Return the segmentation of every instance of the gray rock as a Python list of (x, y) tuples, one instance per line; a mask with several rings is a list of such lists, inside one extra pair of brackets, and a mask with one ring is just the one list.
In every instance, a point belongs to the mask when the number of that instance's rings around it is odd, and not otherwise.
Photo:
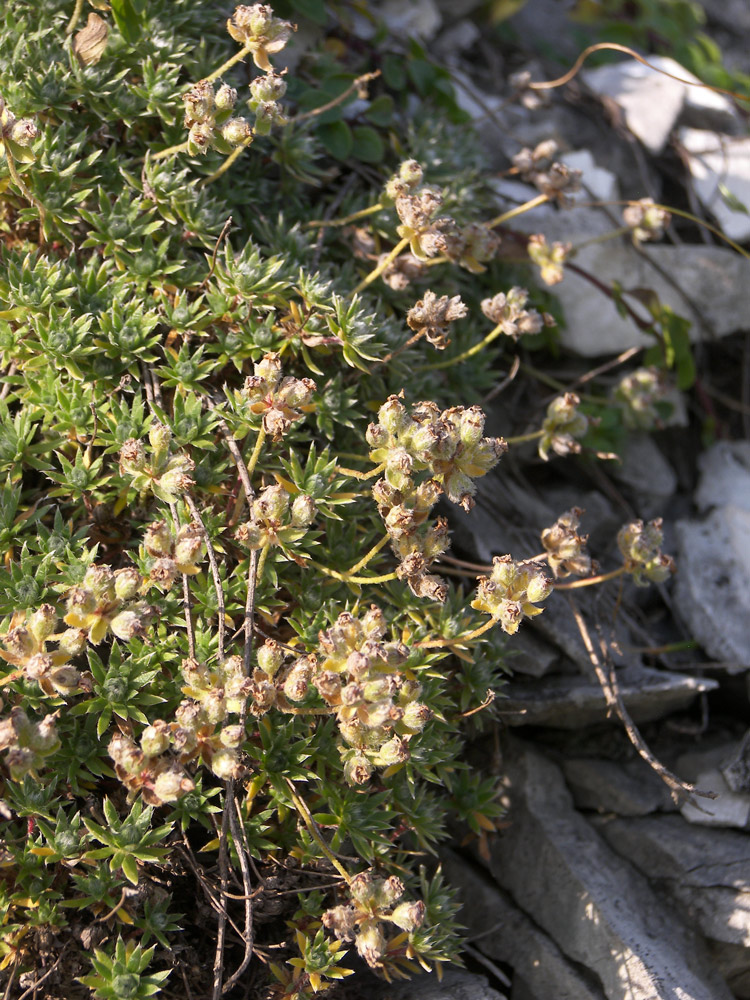
[(708, 769), (699, 772), (695, 781), (696, 787), (704, 791), (714, 793), (717, 797), (712, 800), (701, 798), (698, 803), (686, 802), (681, 809), (682, 816), (691, 823), (701, 826), (747, 828), (750, 823), (750, 794), (732, 791), (722, 773), (717, 769)]
[(460, 969), (448, 968), (444, 973), (441, 982), (435, 974), (420, 975), (409, 981), (389, 984), (379, 984), (368, 991), (367, 1000), (505, 1000), (502, 994), (489, 986), (486, 978)]
[(700, 80), (674, 60), (666, 56), (651, 55), (648, 61), (659, 69), (653, 69), (633, 59), (583, 71), (582, 76), (586, 84), (599, 96), (611, 99), (621, 108), (628, 127), (653, 154), (662, 151), (678, 119), (687, 111), (690, 122), (702, 127), (731, 124), (736, 120), (736, 113), (730, 101), (725, 97), (700, 86)]
[(404, 3), (400, 0), (385, 0), (375, 8), (378, 16), (382, 18), (390, 32), (395, 35), (408, 38), (417, 37), (428, 41), (435, 37), (442, 24), (442, 16), (434, 0), (413, 0), (409, 3)]
[(586, 201), (590, 200), (605, 201), (613, 201), (619, 198), (619, 188), (616, 176), (609, 170), (598, 165), (590, 151), (585, 149), (564, 153), (560, 158), (569, 168), (581, 170), (582, 174), (582, 189), (572, 195), (573, 201)]
[(512, 742), (506, 762), (510, 796), (509, 827), (500, 834), (492, 850), (491, 869), (500, 885), (542, 930), (549, 934), (568, 959), (583, 965), (598, 977), (607, 1000), (730, 1000), (730, 993), (710, 965), (700, 943), (656, 897), (643, 876), (618, 856), (574, 808), (560, 770), (539, 754)]
[(702, 512), (714, 506), (732, 505), (745, 510), (750, 510), (750, 441), (719, 441), (702, 453), (698, 460), (701, 477), (694, 498), (696, 504)]
[[(627, 302), (644, 320), (649, 318), (644, 306), (629, 290), (651, 289), (661, 302), (691, 321), (690, 338), (696, 340), (724, 336), (736, 331), (745, 307), (746, 289), (750, 280), (750, 262), (727, 248), (700, 244), (675, 246), (664, 244), (648, 246), (636, 251), (627, 237), (582, 247), (571, 261), (609, 288), (617, 281), (624, 291)], [(653, 344), (653, 338), (641, 332), (632, 320), (619, 314), (613, 302), (586, 278), (567, 269), (562, 281), (553, 289), (563, 309), (566, 325), (559, 333), (564, 347), (586, 357), (618, 353), (631, 347)], [(582, 207), (557, 212), (549, 206), (543, 206), (513, 219), (513, 227), (526, 233), (543, 232), (549, 241), (580, 243), (611, 231), (614, 223), (598, 210)]]
[(632, 488), (638, 500), (638, 512), (643, 518), (650, 519), (664, 514), (669, 499), (676, 491), (678, 483), (676, 474), (656, 443), (649, 434), (629, 434), (622, 464), (613, 463), (612, 472), (615, 477)]
[(736, 749), (726, 757), (720, 766), (721, 773), (731, 791), (745, 793), (750, 792), (750, 730), (748, 730)]
[(641, 816), (660, 811), (672, 811), (675, 807), (666, 786), (647, 763), (639, 758), (623, 764), (612, 761), (594, 758), (565, 759), (562, 765), (566, 780), (578, 808), (623, 816)]
[[(733, 945), (750, 946), (750, 856), (747, 836), (733, 831), (704, 829), (691, 825), (678, 815), (607, 820), (599, 826), (600, 833), (615, 850), (633, 864), (678, 905), (687, 919), (696, 923), (708, 938)], [(750, 949), (746, 956), (746, 967), (750, 972)]]
[(736, 241), (743, 241), (750, 237), (750, 215), (730, 207), (723, 198), (719, 187), (722, 183), (741, 204), (750, 207), (750, 139), (732, 137), (698, 129), (680, 129), (679, 139), (687, 154), (688, 164), (697, 196), (705, 208), (712, 213), (725, 235)]
[(740, 669), (750, 669), (750, 643), (748, 639), (748, 622), (750, 618), (750, 511), (733, 506), (714, 509), (704, 521), (684, 520), (676, 523), (678, 546), (677, 561), (679, 568), (675, 581), (675, 608), (689, 630), (711, 657)]
[(518, 632), (508, 650), (508, 664), (514, 674), (523, 674), (538, 678), (552, 672), (559, 664), (561, 659), (559, 650), (545, 640), (535, 632), (529, 629), (525, 629)]
[[(594, 977), (579, 969), (565, 957), (557, 946), (493, 881), (488, 873), (482, 874), (451, 851), (441, 855), (445, 872), (452, 885), (456, 886), (464, 905), (459, 917), (468, 929), (470, 937), (477, 936), (474, 947), (490, 958), (510, 965), (514, 970), (512, 998), (525, 995), (533, 1000), (549, 1000), (604, 1000), (604, 994)], [(524, 989), (516, 988), (520, 978)]]
[[(537, 725), (572, 729), (603, 722), (609, 717), (606, 702), (600, 686), (596, 680), (581, 676), (566, 676), (548, 675), (542, 684), (516, 679), (511, 680), (504, 689), (504, 697), (498, 704), (499, 713), (506, 724), (512, 726)], [(687, 707), (697, 694), (719, 687), (716, 681), (679, 674), (671, 671), (667, 673), (635, 665), (618, 670), (619, 687), (624, 701), (634, 721), (640, 723), (654, 720)]]

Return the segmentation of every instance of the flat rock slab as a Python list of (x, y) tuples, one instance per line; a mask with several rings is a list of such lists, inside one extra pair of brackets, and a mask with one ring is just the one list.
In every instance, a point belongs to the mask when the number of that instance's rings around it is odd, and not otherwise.
[(691, 633), (711, 657), (737, 670), (750, 669), (750, 511), (734, 506), (715, 508), (705, 520), (680, 520), (675, 525), (678, 542), (677, 562), (679, 569), (675, 579), (675, 609)]
[[(597, 681), (583, 676), (563, 676), (547, 675), (542, 683), (515, 679), (511, 680), (504, 690), (504, 696), (498, 707), (503, 721), (510, 726), (538, 725), (572, 729), (603, 722), (609, 716), (601, 687)], [(687, 707), (697, 694), (719, 687), (716, 681), (669, 672), (663, 672), (644, 667), (632, 666), (617, 671), (620, 690), (625, 704), (634, 720), (640, 723), (654, 720)]]
[(563, 761), (563, 771), (577, 808), (621, 816), (644, 816), (655, 812), (672, 811), (676, 808), (664, 783), (647, 763), (640, 758), (623, 763), (597, 758), (569, 758)]
[(694, 498), (696, 504), (701, 511), (706, 511), (712, 507), (731, 505), (750, 512), (750, 441), (719, 441), (702, 453), (698, 460), (701, 477)]
[(566, 957), (592, 971), (598, 978), (607, 1000), (730, 1000), (731, 994), (709, 963), (699, 940), (686, 930), (674, 913), (657, 899), (645, 878), (613, 851), (574, 808), (560, 769), (536, 752), (509, 739), (506, 762), (510, 797), (509, 828), (501, 833), (492, 849), (491, 869), (497, 881), (536, 924), (549, 934)]
[[(687, 919), (696, 922), (707, 937), (730, 944), (750, 947), (750, 854), (747, 835), (728, 830), (710, 830), (692, 825), (680, 816), (674, 815), (619, 819), (602, 822), (598, 829), (609, 844), (678, 904)], [(750, 972), (750, 950), (747, 951), (747, 967)]]
[(723, 185), (740, 203), (750, 208), (750, 139), (733, 137), (699, 129), (680, 129), (679, 139), (687, 154), (687, 159), (695, 191), (702, 204), (714, 216), (725, 235), (736, 241), (743, 241), (750, 237), (750, 215), (729, 205), (724, 198), (719, 185)]
[(441, 852), (443, 868), (450, 882), (458, 889), (463, 905), (459, 918), (466, 926), (471, 936), (478, 935), (475, 945), (485, 956), (510, 965), (514, 971), (514, 997), (517, 977), (522, 979), (527, 993), (532, 997), (559, 1000), (604, 1000), (604, 995), (594, 976), (577, 967), (566, 958), (551, 938), (545, 933), (495, 884), (490, 875), (469, 864), (452, 852)]
[(410, 981), (388, 984), (379, 983), (368, 990), (367, 1000), (505, 1000), (502, 994), (490, 987), (486, 978), (463, 970), (447, 968), (440, 981), (435, 974), (418, 975)]

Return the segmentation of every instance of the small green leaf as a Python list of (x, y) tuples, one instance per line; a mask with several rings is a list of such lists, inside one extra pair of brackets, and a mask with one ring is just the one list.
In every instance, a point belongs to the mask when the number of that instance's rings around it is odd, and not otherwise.
[(354, 145), (354, 151), (357, 158), (363, 162), (372, 163), (381, 162), (385, 154), (384, 144), (378, 133), (368, 126), (359, 126), (354, 129), (352, 133)]
[(396, 90), (402, 90), (406, 83), (406, 73), (405, 64), (403, 58), (388, 53), (384, 58), (382, 64), (382, 70), (384, 82), (390, 87)]
[(373, 100), (366, 112), (365, 115), (373, 124), (381, 126), (386, 126), (390, 124), (393, 116), (394, 103), (390, 95), (384, 94)]
[(125, 41), (132, 45), (137, 42), (141, 34), (141, 24), (133, 0), (111, 0), (111, 9), (116, 24)]
[(733, 211), (745, 214), (750, 214), (750, 212), (745, 204), (723, 183), (720, 181), (718, 186), (722, 199), (728, 207)]
[(344, 160), (351, 154), (353, 147), (353, 138), (352, 133), (348, 125), (342, 121), (338, 121), (320, 127), (317, 134), (326, 150), (336, 159)]
[(129, 855), (124, 857), (121, 865), (123, 873), (130, 883), (136, 886), (138, 883), (138, 867), (136, 859), (132, 856)]

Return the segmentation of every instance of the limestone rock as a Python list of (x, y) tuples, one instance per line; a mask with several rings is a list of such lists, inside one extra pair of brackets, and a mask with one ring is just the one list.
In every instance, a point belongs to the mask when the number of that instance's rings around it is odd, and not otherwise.
[(641, 816), (662, 811), (671, 811), (676, 808), (666, 786), (647, 763), (640, 758), (624, 763), (594, 758), (574, 758), (563, 761), (563, 772), (578, 809), (593, 810), (603, 813), (614, 813), (620, 816)]
[(750, 441), (719, 441), (702, 453), (698, 460), (701, 476), (694, 498), (696, 504), (702, 512), (714, 506), (732, 505), (745, 510), (750, 510)]
[(582, 964), (598, 977), (607, 1000), (731, 1000), (729, 991), (710, 965), (700, 943), (656, 897), (643, 876), (619, 857), (574, 808), (560, 770), (539, 754), (512, 741), (506, 761), (511, 803), (508, 828), (501, 833), (492, 850), (491, 869), (499, 884), (542, 930), (549, 934), (568, 959)]
[(726, 136), (714, 132), (697, 129), (680, 129), (679, 139), (688, 155), (688, 163), (696, 194), (706, 209), (712, 213), (725, 235), (736, 241), (744, 241), (750, 237), (750, 214), (730, 207), (723, 198), (718, 184), (723, 184), (734, 197), (745, 206), (750, 207), (750, 139)]
[(436, 974), (420, 975), (407, 982), (385, 984), (379, 983), (368, 990), (368, 1000), (504, 1000), (503, 995), (489, 985), (486, 978), (460, 969), (447, 968), (440, 982)]
[(733, 506), (714, 509), (704, 521), (686, 520), (678, 521), (676, 525), (678, 544), (677, 561), (679, 569), (675, 579), (675, 608), (689, 630), (711, 657), (734, 665), (735, 669), (750, 669), (750, 645), (748, 641), (748, 622), (750, 618), (750, 511)]

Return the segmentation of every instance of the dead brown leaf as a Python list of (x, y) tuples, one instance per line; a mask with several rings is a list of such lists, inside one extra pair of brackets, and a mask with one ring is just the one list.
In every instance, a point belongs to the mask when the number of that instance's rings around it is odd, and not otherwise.
[(96, 64), (101, 59), (106, 47), (109, 30), (107, 22), (95, 13), (89, 12), (87, 24), (75, 36), (73, 43), (73, 51), (83, 66)]

